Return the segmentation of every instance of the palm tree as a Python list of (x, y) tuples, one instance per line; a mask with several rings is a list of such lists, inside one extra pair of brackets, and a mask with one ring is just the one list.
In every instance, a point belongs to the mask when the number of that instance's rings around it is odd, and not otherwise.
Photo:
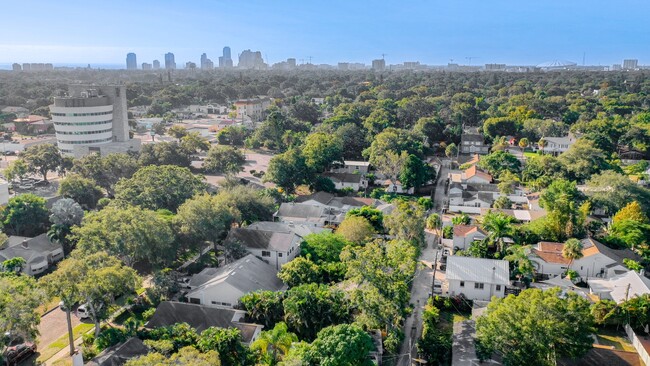
[(507, 250), (509, 254), (503, 258), (510, 262), (514, 262), (517, 266), (516, 268), (520, 276), (528, 277), (532, 277), (535, 271), (532, 261), (530, 260), (528, 256), (530, 252), (530, 245), (511, 245)]
[(568, 267), (569, 270), (574, 260), (579, 259), (583, 257), (583, 252), (582, 254), (583, 247), (582, 243), (579, 239), (571, 238), (566, 241), (562, 250), (562, 256), (566, 259), (570, 260)]
[(259, 337), (250, 347), (254, 349), (259, 349), (263, 357), (267, 358), (270, 365), (276, 365), (281, 360), (283, 356), (287, 354), (292, 344), (293, 343), (298, 341), (297, 336), (293, 333), (289, 332), (287, 326), (284, 322), (280, 322), (271, 330), (262, 332)]
[(482, 228), (489, 233), (488, 238), (490, 243), (497, 246), (497, 250), (500, 254), (504, 252), (504, 238), (512, 236), (513, 229), (512, 225), (514, 218), (503, 213), (490, 211), (483, 217)]

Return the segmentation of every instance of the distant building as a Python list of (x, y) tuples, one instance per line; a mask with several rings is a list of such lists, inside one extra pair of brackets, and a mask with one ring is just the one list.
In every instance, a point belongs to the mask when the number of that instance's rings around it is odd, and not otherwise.
[(128, 53), (126, 57), (126, 60), (127, 70), (137, 70), (137, 61), (136, 54), (134, 53)]
[(638, 59), (625, 59), (623, 62), (623, 69), (628, 70), (634, 70), (638, 68)]
[(230, 47), (227, 46), (223, 48), (223, 56), (219, 56), (219, 67), (222, 68), (232, 68), (233, 66), (233, 61), (231, 57), (231, 51)]
[(272, 101), (268, 98), (256, 98), (254, 99), (245, 99), (239, 100), (234, 103), (238, 119), (244, 119), (247, 117), (251, 119), (254, 122), (262, 121), (266, 110), (270, 105)]
[(567, 151), (577, 140), (574, 135), (570, 134), (564, 137), (545, 137), (542, 139), (546, 142), (546, 146), (540, 149), (545, 153), (557, 155)]
[(165, 54), (165, 69), (171, 70), (176, 69), (176, 66), (175, 57), (173, 53), (170, 52)]
[(201, 70), (212, 70), (214, 67), (214, 63), (208, 58), (206, 53), (204, 53), (201, 55), (201, 59), (200, 66)]
[(256, 51), (254, 52), (250, 50), (244, 50), (239, 56), (239, 60), (238, 67), (246, 69), (262, 69), (266, 67), (260, 51)]
[(372, 61), (372, 69), (375, 71), (384, 71), (385, 69), (385, 60), (383, 59), (377, 59)]
[(154, 60), (153, 63), (153, 69), (155, 70), (159, 70), (160, 68), (160, 61), (158, 60)]
[(187, 62), (186, 63), (185, 68), (191, 70), (195, 70), (197, 66), (196, 63), (189, 61)]
[(62, 153), (79, 157), (92, 152), (98, 152), (103, 155), (114, 152), (138, 151), (140, 140), (129, 139), (129, 131), (126, 96), (126, 87), (122, 85), (116, 86), (95, 86), (71, 85), (66, 95), (54, 98), (54, 104), (50, 105), (50, 110), (56, 134), (57, 144)]
[(485, 70), (488, 71), (505, 71), (506, 69), (506, 64), (485, 64)]
[(15, 71), (22, 71), (22, 67), (21, 65), (17, 63), (13, 63), (12, 66), (12, 70)]
[(148, 63), (142, 63), (142, 69), (145, 70), (152, 70), (152, 64)]
[(611, 70), (614, 71), (620, 71), (622, 68), (623, 67), (619, 64), (613, 64)]
[(28, 63), (23, 63), (22, 67), (23, 71), (30, 71), (31, 69), (31, 65)]
[(346, 62), (339, 62), (338, 65), (338, 69), (341, 70), (349, 70), (350, 64)]
[(404, 62), (403, 64), (403, 68), (406, 69), (411, 70), (415, 70), (421, 68), (422, 66), (419, 61), (414, 61), (416, 62)]
[(273, 64), (272, 67), (273, 69), (282, 70), (291, 70), (296, 68), (296, 59), (294, 58), (290, 58), (285, 61)]

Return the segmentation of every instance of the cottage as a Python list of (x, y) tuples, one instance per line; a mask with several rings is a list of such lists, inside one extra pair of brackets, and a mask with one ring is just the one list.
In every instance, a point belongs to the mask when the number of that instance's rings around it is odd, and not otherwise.
[(414, 193), (414, 189), (413, 187), (406, 189), (398, 179), (394, 182), (389, 179), (388, 179), (383, 182), (383, 186), (386, 192), (390, 193), (405, 194), (412, 194)]
[(490, 146), (485, 143), (484, 137), (481, 133), (465, 131), (461, 136), (460, 149), (460, 153), (465, 154), (488, 154)]
[(500, 297), (504, 297), (506, 286), (509, 285), (509, 262), (504, 260), (497, 260), (480, 258), (453, 256), (447, 256), (447, 264), (446, 279), (448, 283), (449, 292), (450, 296), (462, 294), (467, 298), (471, 300), (480, 300), (489, 301), (493, 296)]
[(148, 354), (149, 350), (140, 339), (133, 337), (124, 342), (108, 348), (102, 352), (86, 364), (86, 366), (121, 366), (131, 359)]
[(247, 323), (244, 321), (247, 312), (240, 310), (221, 308), (179, 302), (163, 301), (159, 305), (151, 318), (145, 325), (146, 328), (151, 329), (173, 325), (179, 323), (186, 323), (200, 333), (211, 327), (226, 328), (236, 328), (240, 330), (243, 344), (249, 345), (257, 339), (263, 327), (262, 325)]
[(321, 205), (302, 203), (282, 203), (278, 211), (274, 214), (274, 218), (279, 221), (289, 224), (302, 225), (306, 225), (318, 227), (323, 227), (332, 224), (339, 224), (345, 218), (345, 212), (340, 209), (325, 205)]
[(358, 161), (344, 160), (342, 167), (340, 161), (332, 170), (332, 172), (339, 173), (350, 173), (366, 175), (369, 171), (370, 163), (365, 161)]
[(485, 240), (487, 237), (487, 233), (477, 226), (475, 225), (456, 225), (453, 229), (453, 247), (458, 248), (462, 250), (466, 250), (473, 242)]
[(542, 139), (546, 142), (546, 146), (542, 147), (540, 150), (546, 153), (557, 155), (562, 153), (568, 150), (576, 141), (576, 138), (570, 134), (564, 137), (545, 137)]
[[(628, 249), (620, 250), (612, 249), (595, 240), (590, 238), (582, 240), (583, 248), (583, 257), (574, 261), (571, 265), (571, 269), (575, 271), (583, 278), (594, 277), (608, 278), (628, 272), (627, 268), (623, 266), (623, 259), (626, 258), (636, 260), (641, 260), (635, 253)], [(534, 266), (537, 273), (546, 277), (558, 276), (563, 274), (567, 271), (570, 261), (562, 256), (563, 243), (544, 242), (540, 242), (530, 251), (529, 258)]]
[(248, 252), (256, 256), (273, 267), (277, 270), (294, 258), (299, 252), (302, 238), (290, 230), (276, 229), (258, 229), (247, 227), (245, 228), (235, 228), (231, 229), (224, 242), (225, 246), (238, 244), (243, 246)]
[(33, 238), (18, 236), (10, 236), (6, 243), (0, 251), (0, 262), (14, 258), (19, 257), (23, 258), (26, 262), (21, 271), (29, 275), (36, 275), (45, 272), (50, 266), (64, 258), (63, 248), (60, 244), (51, 242), (48, 238), (46, 234), (42, 234)]
[(323, 192), (317, 192), (313, 194), (297, 197), (295, 201), (298, 203), (305, 204), (338, 210), (346, 212), (354, 208), (359, 208), (365, 206), (375, 207), (379, 201), (371, 198), (354, 197), (350, 196), (338, 197), (331, 193)]
[(634, 271), (627, 272), (607, 279), (589, 278), (587, 282), (590, 288), (590, 293), (595, 295), (602, 299), (614, 300), (618, 304), (639, 296), (650, 294), (650, 279)]

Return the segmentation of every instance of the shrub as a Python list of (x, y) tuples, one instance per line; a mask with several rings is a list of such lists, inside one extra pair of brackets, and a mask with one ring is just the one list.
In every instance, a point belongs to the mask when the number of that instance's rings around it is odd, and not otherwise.
[(126, 333), (124, 330), (116, 328), (108, 328), (100, 333), (100, 334), (95, 340), (95, 345), (98, 351), (101, 351), (107, 348), (115, 345), (124, 341), (128, 338)]

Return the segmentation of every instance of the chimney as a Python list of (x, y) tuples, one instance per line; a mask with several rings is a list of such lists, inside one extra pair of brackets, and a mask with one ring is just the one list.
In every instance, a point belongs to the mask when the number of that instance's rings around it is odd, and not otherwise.
[(29, 249), (29, 244), (28, 246), (29, 240), (25, 239), (21, 244), (22, 247), (27, 249), (28, 247)]

